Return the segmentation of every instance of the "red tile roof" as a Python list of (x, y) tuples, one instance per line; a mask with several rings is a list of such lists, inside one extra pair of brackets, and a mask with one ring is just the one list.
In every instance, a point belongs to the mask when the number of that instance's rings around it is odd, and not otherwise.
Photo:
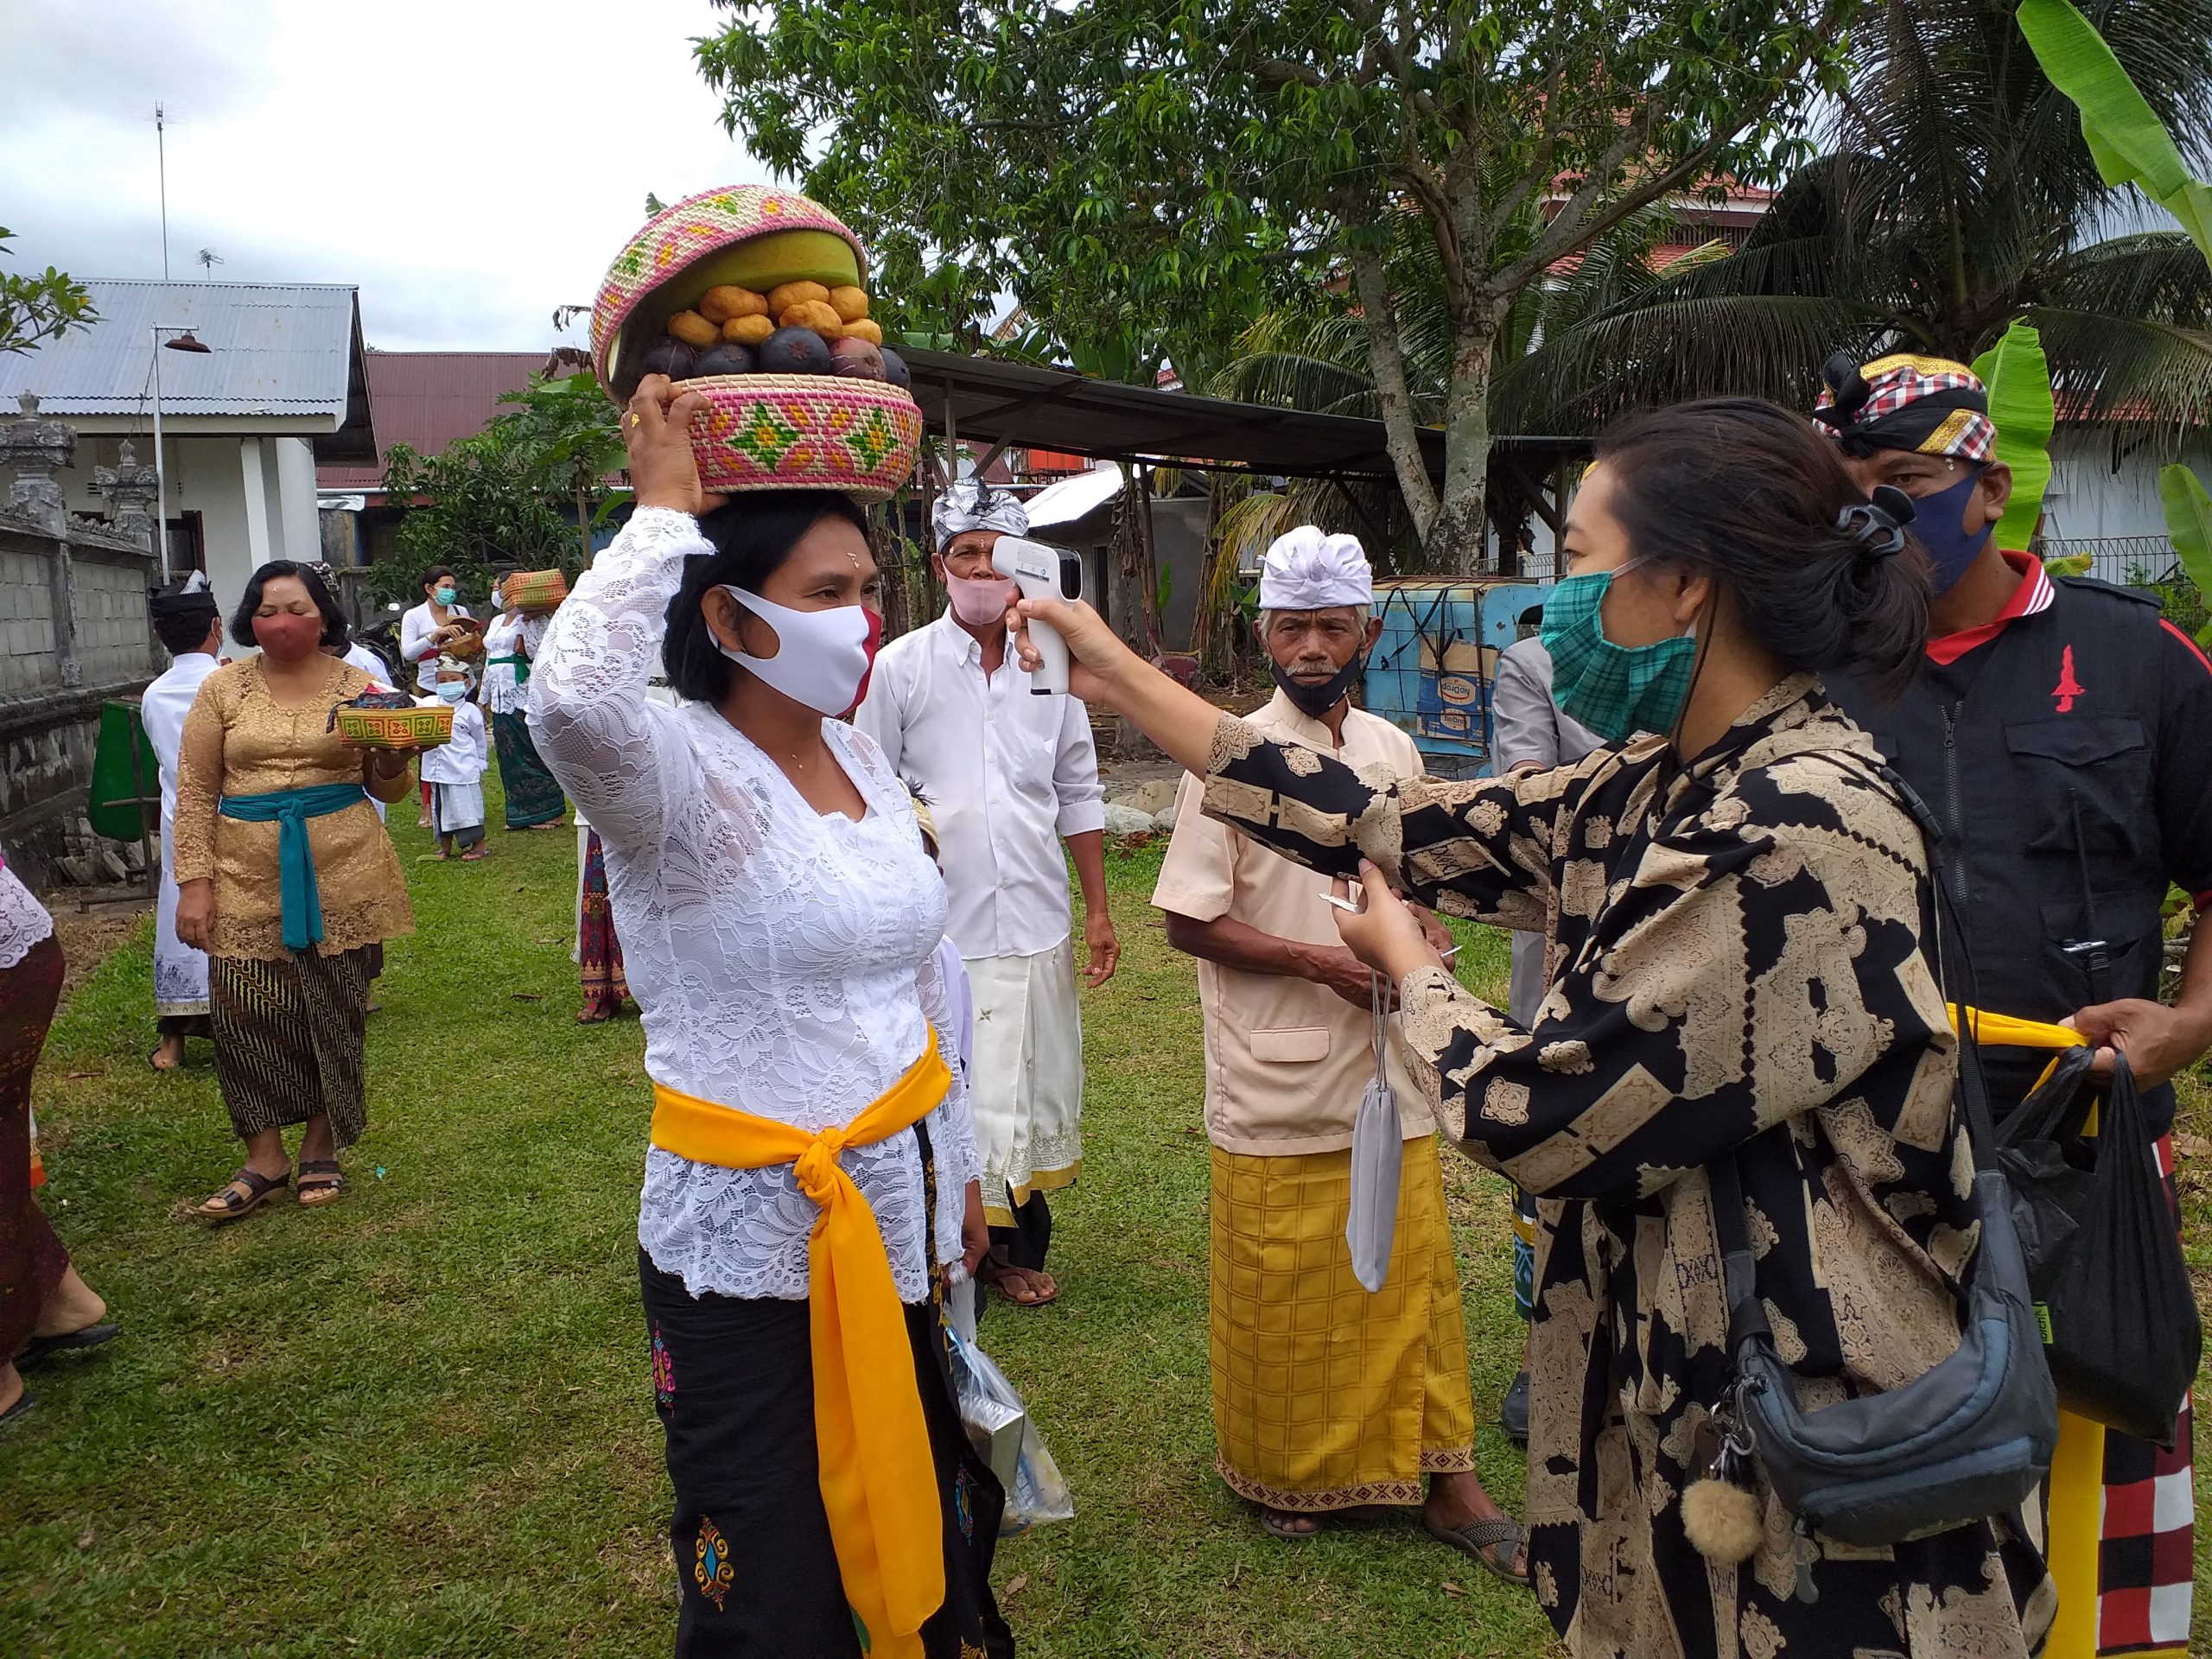
[(454, 440), (475, 435), (498, 412), (502, 394), (524, 388), (531, 374), (544, 367), (545, 353), (397, 353), (370, 351), (365, 360), (374, 429), (378, 446), (378, 466), (327, 466), (317, 468), (317, 488), (327, 491), (372, 492), (381, 489), (385, 461), (393, 443), (404, 442), (426, 455), (440, 453)]

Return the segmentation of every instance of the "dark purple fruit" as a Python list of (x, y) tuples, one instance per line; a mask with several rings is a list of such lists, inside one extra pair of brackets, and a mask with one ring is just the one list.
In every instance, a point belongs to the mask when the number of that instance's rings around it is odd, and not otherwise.
[(777, 328), (760, 346), (760, 366), (762, 372), (792, 374), (823, 374), (831, 372), (831, 359), (829, 344), (814, 330), (798, 326)]
[(741, 343), (725, 341), (700, 353), (691, 372), (694, 377), (750, 374), (756, 372), (757, 363), (753, 350)]
[(645, 350), (641, 359), (641, 374), (664, 374), (673, 379), (684, 378), (694, 373), (697, 353), (690, 345), (664, 335), (652, 342)]
[(879, 348), (883, 371), (881, 378), (887, 383), (903, 388), (911, 388), (912, 378), (908, 366), (896, 351), (887, 346)]
[(884, 367), (880, 350), (868, 340), (846, 336), (831, 342), (832, 372), (838, 376), (881, 381), (884, 378)]

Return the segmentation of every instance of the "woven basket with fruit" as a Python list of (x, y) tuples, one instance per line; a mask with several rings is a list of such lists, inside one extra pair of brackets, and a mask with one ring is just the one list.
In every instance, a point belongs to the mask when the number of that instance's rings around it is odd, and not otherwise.
[(333, 708), (327, 724), (345, 743), (359, 747), (429, 747), (444, 745), (452, 740), (454, 710), (450, 706), (423, 707), (401, 691), (372, 690)]
[(594, 363), (602, 386), (625, 402), (645, 374), (661, 373), (705, 394), (709, 406), (693, 419), (692, 441), (703, 487), (715, 493), (812, 487), (839, 490), (867, 502), (887, 498), (910, 474), (923, 425), (906, 367), (868, 315), (864, 253), (854, 234), (817, 203), (787, 191), (747, 185), (704, 192), (656, 215), (614, 261), (596, 299), (591, 321)]
[(543, 613), (556, 609), (567, 598), (568, 589), (564, 575), (558, 568), (537, 570), (515, 571), (505, 577), (502, 588), (507, 602), (525, 613)]

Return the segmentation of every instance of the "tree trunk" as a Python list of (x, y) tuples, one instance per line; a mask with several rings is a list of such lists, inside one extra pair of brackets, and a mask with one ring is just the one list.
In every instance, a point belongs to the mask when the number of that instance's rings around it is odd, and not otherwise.
[(1380, 249), (1355, 250), (1351, 260), (1356, 290), (1368, 334), (1370, 375), (1376, 385), (1388, 451), (1416, 533), (1426, 542), (1437, 519), (1440, 503), (1421, 454), (1418, 427), (1407, 381), (1402, 346)]
[(582, 569), (588, 569), (592, 563), (593, 552), (587, 493), (580, 485), (575, 492), (575, 500), (581, 547)]
[(1458, 576), (1471, 576), (1485, 571), (1484, 539), (1488, 472), (1491, 439), (1488, 401), (1497, 320), (1486, 305), (1473, 316), (1455, 319), (1453, 354), (1445, 423), (1446, 467), (1445, 486), (1434, 520), (1425, 537), (1432, 568)]

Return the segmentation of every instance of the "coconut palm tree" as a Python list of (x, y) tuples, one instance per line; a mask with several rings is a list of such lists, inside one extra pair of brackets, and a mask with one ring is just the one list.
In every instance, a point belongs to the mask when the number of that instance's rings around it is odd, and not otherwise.
[[(2049, 83), (2006, 8), (1969, 0), (1876, 0), (1863, 29), (1848, 84), (1836, 99), (1824, 154), (1793, 175), (1738, 252), (1665, 275), (1581, 321), (1550, 332), (1494, 386), (1494, 417), (1500, 431), (1586, 429), (1624, 408), (1720, 392), (1758, 393), (1802, 408), (1818, 390), (1820, 367), (1831, 354), (1905, 348), (1970, 361), (2019, 316), (2038, 327), (2067, 415), (2172, 432), (2212, 419), (2212, 270), (2179, 232), (2115, 228), (2144, 217), (2139, 200), (2101, 184), (2073, 105)], [(2212, 0), (2094, 0), (2082, 8), (2185, 150), (2212, 148)]]

